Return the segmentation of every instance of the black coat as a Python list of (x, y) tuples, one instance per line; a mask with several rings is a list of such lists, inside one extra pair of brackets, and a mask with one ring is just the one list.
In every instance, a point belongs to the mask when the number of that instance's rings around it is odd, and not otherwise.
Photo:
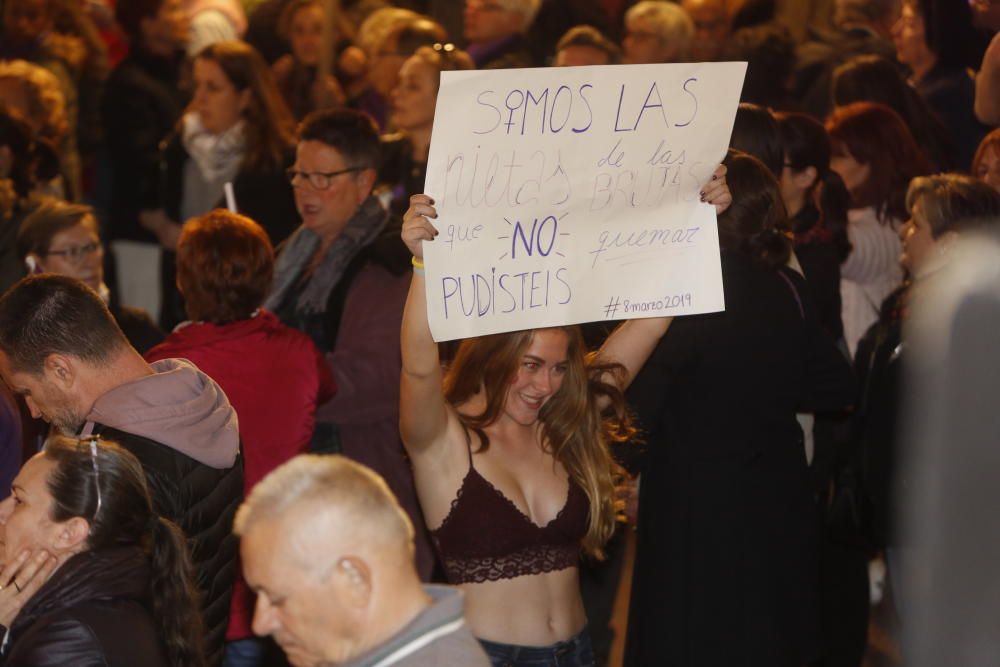
[(134, 48), (132, 53), (113, 71), (105, 90), (102, 112), (112, 175), (110, 210), (110, 238), (137, 240), (156, 243), (155, 237), (138, 224), (139, 210), (152, 207), (152, 202), (147, 201), (148, 186), (156, 176), (160, 153), (159, 144), (174, 128), (187, 103), (187, 96), (180, 86), (180, 73), (185, 54), (179, 53), (175, 58), (167, 59), (150, 56)]
[[(284, 171), (294, 160), (293, 148), (289, 147), (282, 163), (267, 169), (257, 169), (241, 166), (233, 182), (233, 188), (238, 211), (258, 223), (267, 233), (273, 245), (277, 246), (299, 226), (300, 220), (295, 203), (293, 190)], [(180, 210), (183, 193), (184, 168), (190, 158), (179, 136), (175, 135), (162, 146), (156, 182), (152, 184), (154, 208), (163, 208), (170, 219), (182, 223)], [(176, 289), (176, 257), (174, 252), (166, 251), (163, 257), (161, 268), (163, 303), (159, 319), (162, 326), (169, 330), (178, 323), (186, 319), (182, 297)], [(215, 207), (225, 209), (225, 199), (221, 196)]]
[(77, 554), (60, 567), (24, 606), (11, 627), (9, 647), (1, 664), (13, 667), (129, 667), (169, 667), (156, 621), (150, 611), (150, 561), (137, 546), (125, 546)]
[(801, 667), (818, 652), (817, 620), (816, 507), (812, 499), (801, 431), (794, 414), (799, 410), (841, 409), (854, 398), (850, 368), (818, 322), (802, 278), (792, 270), (759, 270), (745, 256), (722, 256), (726, 312), (680, 318), (674, 322), (628, 392), (650, 443), (642, 471), (637, 550), (628, 629), (626, 665)]
[(228, 624), (232, 586), (237, 571), (238, 541), (232, 531), (235, 513), (243, 498), (243, 465), (241, 457), (232, 468), (216, 469), (201, 463), (180, 452), (149, 439), (97, 424), (94, 431), (124, 447), (137, 457), (145, 471), (156, 513), (177, 523), (188, 538), (205, 627), (205, 650), (208, 666), (220, 664)]

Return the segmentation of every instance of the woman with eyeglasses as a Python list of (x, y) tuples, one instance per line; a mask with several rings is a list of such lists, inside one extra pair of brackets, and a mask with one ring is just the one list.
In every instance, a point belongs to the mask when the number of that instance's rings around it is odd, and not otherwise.
[(383, 161), (380, 171), (381, 189), (389, 199), (392, 212), (402, 217), (409, 205), (409, 197), (422, 191), (424, 182), (441, 72), (476, 69), (470, 55), (451, 44), (436, 43), (432, 46), (420, 48), (402, 64), (399, 74), (399, 80), (391, 95), (391, 123), (399, 132), (382, 137)]
[(54, 273), (75, 278), (85, 283), (101, 296), (129, 341), (140, 352), (144, 352), (164, 339), (164, 334), (144, 311), (122, 305), (104, 282), (104, 249), (99, 234), (97, 222), (92, 207), (51, 199), (45, 201), (23, 220), (18, 231), (16, 246), (18, 255), (28, 273)]
[[(269, 67), (253, 48), (243, 42), (218, 42), (203, 49), (194, 59), (193, 76), (195, 91), (191, 104), (172, 135), (163, 141), (158, 173), (150, 187), (147, 209), (140, 213), (140, 223), (155, 234), (166, 251), (161, 267), (163, 301), (159, 320), (166, 327), (171, 327), (184, 319), (183, 301), (176, 289), (174, 249), (184, 221), (214, 209), (234, 205), (238, 212), (251, 218), (263, 227), (274, 244), (278, 244), (293, 231), (298, 220), (292, 193), (285, 179), (284, 170), (291, 162), (293, 121), (278, 91)], [(235, 201), (227, 202), (224, 187), (231, 182)]]
[(131, 453), (108, 441), (57, 436), (48, 440), (43, 451), (27, 461), (13, 483), (11, 496), (0, 504), (0, 620), (5, 638), (0, 664), (21, 667), (52, 667), (67, 665), (104, 665), (108, 667), (204, 667), (200, 615), (194, 603), (194, 588), (185, 536), (175, 524), (155, 514), (141, 465)]

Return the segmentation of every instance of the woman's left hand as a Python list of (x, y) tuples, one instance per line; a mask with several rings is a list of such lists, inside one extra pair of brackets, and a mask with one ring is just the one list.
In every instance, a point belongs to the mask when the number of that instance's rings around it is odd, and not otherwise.
[(56, 567), (57, 559), (44, 550), (32, 552), (24, 549), (14, 560), (4, 564), (0, 572), (0, 625), (9, 628), (24, 605), (49, 578)]
[(716, 210), (717, 215), (721, 214), (729, 207), (732, 202), (732, 196), (726, 182), (725, 176), (727, 169), (725, 165), (719, 164), (716, 169), (710, 181), (705, 185), (700, 193), (701, 197), (701, 201), (714, 205)]

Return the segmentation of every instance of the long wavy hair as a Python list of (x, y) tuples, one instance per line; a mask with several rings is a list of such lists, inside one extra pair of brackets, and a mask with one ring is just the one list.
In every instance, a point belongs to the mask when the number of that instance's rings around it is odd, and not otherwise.
[(141, 463), (129, 452), (109, 440), (97, 440), (92, 451), (89, 440), (56, 436), (47, 440), (44, 450), (46, 457), (56, 464), (46, 483), (53, 500), (49, 515), (51, 520), (59, 524), (77, 516), (88, 520), (90, 531), (85, 546), (88, 551), (124, 545), (138, 545), (150, 558), (150, 596), (152, 603), (152, 614), (158, 625), (169, 663), (174, 667), (206, 667), (201, 639), (204, 635), (185, 536), (177, 525), (155, 513)]
[(246, 123), (246, 156), (243, 163), (249, 167), (263, 170), (280, 168), (293, 141), (294, 120), (279, 92), (271, 71), (262, 57), (252, 46), (240, 41), (223, 41), (210, 44), (197, 54), (196, 59), (211, 61), (217, 64), (237, 91), (250, 90), (250, 101), (242, 115)]
[[(567, 369), (560, 387), (541, 408), (539, 415), (543, 449), (565, 467), (571, 477), (585, 492), (589, 500), (589, 526), (582, 542), (583, 551), (590, 556), (603, 557), (603, 547), (614, 531), (616, 513), (615, 486), (620, 470), (609, 453), (609, 444), (628, 440), (636, 433), (627, 412), (622, 386), (625, 370), (620, 364), (606, 362), (596, 353), (587, 354), (583, 336), (577, 326), (557, 327), (568, 338)], [(534, 335), (534, 329), (463, 340), (444, 380), (445, 397), (453, 406), (464, 403), (483, 390), (487, 405), (480, 415), (458, 415), (466, 429), (477, 434), (481, 441), (481, 452), (489, 447), (489, 439), (484, 429), (497, 421), (503, 412), (511, 384)], [(611, 402), (604, 411), (599, 408), (601, 398)]]

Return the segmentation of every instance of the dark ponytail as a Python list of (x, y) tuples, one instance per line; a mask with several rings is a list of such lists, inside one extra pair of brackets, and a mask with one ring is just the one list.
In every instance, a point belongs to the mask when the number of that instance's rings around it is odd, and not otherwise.
[(169, 662), (174, 667), (204, 667), (205, 661), (201, 644), (203, 636), (200, 614), (195, 604), (195, 590), (185, 537), (176, 525), (156, 515), (141, 465), (131, 453), (111, 441), (94, 438), (77, 439), (54, 435), (45, 442), (44, 453), (56, 464), (47, 482), (53, 501), (49, 519), (59, 524), (77, 516), (86, 519), (90, 527), (86, 548), (91, 551), (119, 546), (137, 546), (150, 558), (150, 593), (153, 614), (159, 626)]
[(202, 640), (204, 634), (200, 613), (196, 601), (196, 594), (192, 583), (192, 570), (185, 536), (176, 524), (160, 516), (151, 515), (150, 525), (151, 533), (151, 596), (154, 616), (159, 624), (169, 662), (176, 667), (205, 667)]
[(788, 233), (788, 222), (777, 181), (769, 169), (758, 159), (740, 151), (730, 150), (725, 161), (727, 168), (726, 178), (733, 200), (729, 208), (718, 217), (720, 247), (723, 251), (747, 255), (761, 268), (775, 269), (788, 263), (791, 252), (791, 243)]

